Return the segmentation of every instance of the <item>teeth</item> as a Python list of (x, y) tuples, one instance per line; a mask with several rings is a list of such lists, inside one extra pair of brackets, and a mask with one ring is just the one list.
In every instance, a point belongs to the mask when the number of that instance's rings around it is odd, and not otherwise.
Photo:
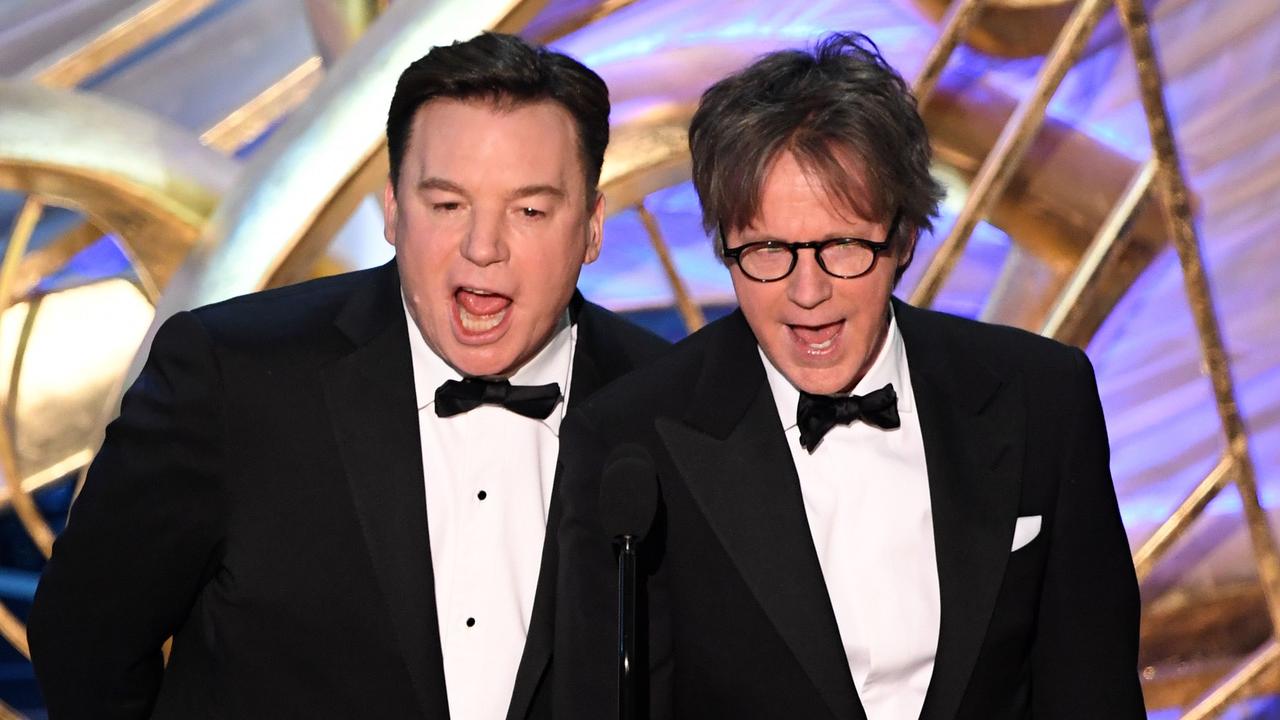
[(494, 293), (488, 291), (477, 289), (463, 287), (465, 288), (460, 288), (464, 291), (473, 294), (485, 296), (493, 295)]
[(505, 315), (507, 308), (491, 315), (475, 315), (468, 312), (465, 308), (459, 307), (459, 313), (462, 325), (464, 329), (470, 332), (482, 332), (490, 330), (498, 326), (502, 321)]
[(809, 348), (813, 350), (818, 351), (824, 350), (832, 346), (835, 338), (831, 338), (821, 343), (809, 343)]

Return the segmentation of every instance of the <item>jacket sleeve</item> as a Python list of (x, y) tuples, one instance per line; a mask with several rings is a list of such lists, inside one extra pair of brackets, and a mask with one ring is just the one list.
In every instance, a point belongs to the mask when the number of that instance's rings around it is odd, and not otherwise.
[(1032, 661), (1032, 716), (1038, 720), (1087, 718), (1124, 720), (1146, 717), (1137, 669), (1140, 606), (1138, 586), (1110, 472), (1108, 440), (1093, 369), (1086, 356), (1077, 349), (1070, 384), (1076, 414), (1069, 427), (1052, 528)]
[(193, 314), (180, 313), (161, 326), (141, 374), (123, 398), (120, 415), (107, 429), (105, 438), (39, 584), (30, 616), (29, 631), (33, 665), (53, 720), (137, 718), (149, 717), (161, 684), (163, 669), (161, 645), (183, 625), (197, 596), (215, 568), (223, 518), (219, 474), (222, 416), (221, 377), (208, 332)]

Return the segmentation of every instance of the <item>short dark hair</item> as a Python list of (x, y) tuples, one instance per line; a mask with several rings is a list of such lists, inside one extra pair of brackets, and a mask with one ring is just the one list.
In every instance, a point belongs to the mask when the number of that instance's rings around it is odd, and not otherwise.
[(607, 86), (597, 74), (573, 58), (527, 42), (513, 35), (486, 32), (469, 40), (436, 47), (410, 65), (400, 76), (389, 108), (386, 131), (392, 184), (397, 185), (404, 155), (410, 140), (413, 120), (419, 108), (437, 98), (464, 100), (480, 99), (515, 106), (546, 100), (557, 102), (568, 111), (577, 125), (579, 149), (589, 198), (595, 194), (608, 141), (610, 105)]
[(910, 242), (921, 230), (930, 230), (944, 189), (929, 173), (931, 151), (925, 128), (908, 85), (883, 58), (874, 42), (861, 33), (834, 33), (821, 38), (812, 51), (786, 50), (764, 55), (748, 67), (714, 84), (704, 93), (692, 119), (689, 136), (693, 181), (702, 206), (702, 220), (706, 232), (741, 231), (758, 217), (761, 190), (770, 167), (782, 151), (790, 151), (803, 168), (813, 174), (833, 200), (842, 202), (864, 217), (888, 223), (896, 213), (900, 218), (894, 243)]

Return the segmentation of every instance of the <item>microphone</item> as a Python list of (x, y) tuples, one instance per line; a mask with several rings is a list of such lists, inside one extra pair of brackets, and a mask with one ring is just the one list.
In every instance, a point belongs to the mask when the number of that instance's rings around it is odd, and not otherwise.
[(610, 538), (620, 540), (629, 537), (636, 542), (641, 541), (650, 528), (656, 512), (657, 496), (656, 471), (650, 455), (643, 446), (633, 443), (617, 446), (610, 454), (605, 464), (599, 498), (603, 527)]
[(632, 443), (619, 446), (612, 451), (605, 464), (600, 490), (600, 509), (603, 527), (609, 537), (620, 542), (618, 557), (618, 636), (619, 718), (623, 720), (638, 720), (643, 717), (640, 705), (640, 674), (644, 670), (636, 666), (636, 642), (637, 588), (636, 571), (640, 541), (650, 531), (656, 512), (658, 491), (656, 470), (651, 457), (641, 445)]

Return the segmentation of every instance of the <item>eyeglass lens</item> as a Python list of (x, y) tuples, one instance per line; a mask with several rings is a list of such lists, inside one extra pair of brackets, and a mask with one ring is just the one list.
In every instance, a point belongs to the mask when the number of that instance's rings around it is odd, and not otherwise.
[[(739, 258), (739, 265), (746, 274), (759, 280), (777, 280), (791, 273), (797, 251), (794, 247), (785, 245), (749, 247)], [(819, 263), (830, 274), (845, 277), (855, 276), (866, 272), (874, 261), (875, 253), (871, 248), (856, 242), (841, 242), (824, 245), (819, 251)]]

